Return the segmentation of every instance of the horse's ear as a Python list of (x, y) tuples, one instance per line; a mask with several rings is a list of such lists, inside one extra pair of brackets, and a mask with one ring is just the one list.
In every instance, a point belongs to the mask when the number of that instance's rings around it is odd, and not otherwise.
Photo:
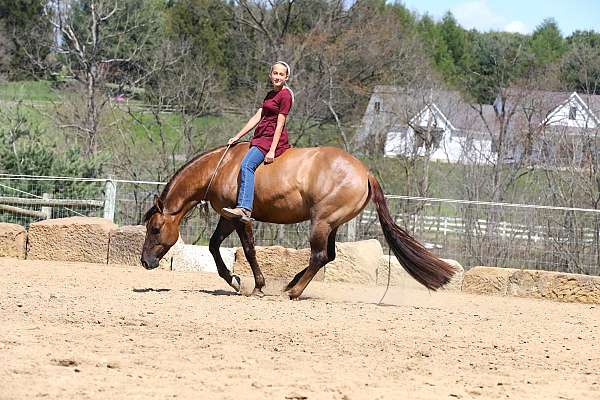
[(158, 212), (162, 214), (164, 206), (162, 201), (158, 195), (155, 195), (154, 198), (154, 205), (158, 211)]

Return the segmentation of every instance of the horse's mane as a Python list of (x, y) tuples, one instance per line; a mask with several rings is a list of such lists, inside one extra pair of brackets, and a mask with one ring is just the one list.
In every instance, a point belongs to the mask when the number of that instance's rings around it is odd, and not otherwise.
[[(173, 175), (167, 183), (160, 196), (160, 201), (165, 201), (166, 198), (175, 180), (178, 176), (184, 170), (197, 161), (206, 155), (220, 149), (225, 146), (220, 146), (215, 148), (208, 150), (196, 155), (179, 168)], [(144, 214), (143, 223), (147, 222), (153, 214), (159, 212), (159, 209), (154, 205)]]

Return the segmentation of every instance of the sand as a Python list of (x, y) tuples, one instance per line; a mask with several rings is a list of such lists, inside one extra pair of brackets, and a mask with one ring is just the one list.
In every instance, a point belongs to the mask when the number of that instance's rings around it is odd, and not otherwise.
[(312, 283), (299, 301), (290, 301), (278, 293), (284, 282), (269, 282), (268, 295), (262, 299), (235, 294), (217, 275), (206, 273), (180, 273), (121, 266), (31, 261), (0, 258), (0, 399), (329, 399), (600, 399), (600, 306), (538, 300), (479, 296), (448, 292), (428, 293), (401, 287), (391, 289), (383, 306), (376, 305), (384, 288)]

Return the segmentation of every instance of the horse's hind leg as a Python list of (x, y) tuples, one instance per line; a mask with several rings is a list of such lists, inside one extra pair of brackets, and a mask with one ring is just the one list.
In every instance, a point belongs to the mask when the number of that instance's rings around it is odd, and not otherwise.
[(228, 220), (222, 217), (220, 217), (216, 228), (209, 242), (209, 250), (211, 253), (215, 262), (220, 277), (221, 277), (232, 287), (239, 293), (241, 286), (240, 278), (236, 275), (231, 275), (222, 258), (219, 249), (222, 242), (232, 233), (235, 228), (233, 224)]
[(294, 286), (295, 286), (300, 279), (304, 274), (307, 271), (308, 267), (306, 267), (301, 271), (295, 275), (295, 276), (287, 285), (284, 290), (284, 291), (288, 291)]
[[(335, 240), (337, 232), (337, 227), (329, 234), (327, 241), (327, 253), (328, 263), (334, 260), (336, 255), (335, 250)], [(294, 286), (295, 286), (300, 279), (304, 274), (308, 270), (308, 266), (301, 271), (295, 275), (295, 276), (287, 285), (283, 291), (288, 291)]]
[[(331, 226), (327, 223), (323, 222), (319, 222), (314, 224), (311, 230), (310, 244), (311, 246), (311, 255), (308, 267), (293, 286), (288, 292), (290, 299), (295, 300), (299, 297), (322, 266), (323, 267), (329, 260), (329, 247), (328, 243), (329, 236), (332, 232)], [(294, 279), (291, 283), (298, 277), (299, 273)]]
[(251, 267), (254, 277), (255, 283), (255, 287), (251, 295), (261, 297), (265, 296), (262, 290), (265, 285), (265, 280), (259, 266), (256, 258), (255, 245), (252, 227), (251, 225), (240, 222), (236, 222), (235, 230), (240, 238), (245, 256)]
[(327, 248), (328, 262), (330, 262), (334, 260), (336, 256), (335, 242), (338, 228), (336, 226), (331, 232), (328, 237), (327, 242)]

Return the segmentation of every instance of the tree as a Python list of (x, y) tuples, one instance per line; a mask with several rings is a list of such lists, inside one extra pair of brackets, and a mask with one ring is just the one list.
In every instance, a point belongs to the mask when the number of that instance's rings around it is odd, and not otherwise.
[(102, 112), (109, 102), (109, 97), (105, 91), (105, 84), (114, 69), (127, 70), (129, 75), (128, 83), (135, 84), (145, 73), (142, 67), (144, 63), (145, 52), (159, 35), (161, 27), (154, 22), (160, 19), (161, 9), (158, 2), (149, 4), (138, 0), (130, 0), (124, 3), (115, 2), (108, 0), (83, 0), (73, 3), (69, 9), (58, 9), (55, 17), (48, 15), (50, 22), (62, 37), (53, 44), (53, 50), (60, 54), (62, 66), (67, 69), (69, 75), (75, 78), (85, 103), (83, 113), (69, 114), (59, 113), (63, 127), (73, 129), (82, 140), (83, 151), (86, 156), (96, 154), (99, 148), (98, 137), (102, 130), (101, 121)]
[(227, 2), (222, 0), (183, 0), (175, 2), (173, 6), (167, 9), (166, 18), (166, 31), (172, 41), (189, 43), (191, 56), (201, 56), (207, 63), (209, 67), (217, 72), (221, 82), (226, 85), (230, 75), (236, 75), (236, 66), (231, 64), (232, 52), (231, 36), (233, 29), (231, 16), (233, 7)]
[(0, 37), (3, 43), (0, 56), (0, 75), (4, 73), (11, 79), (17, 79), (42, 75), (44, 71), (41, 67), (42, 62), (48, 54), (48, 48), (43, 45), (44, 40), (50, 39), (52, 35), (51, 25), (44, 23), (44, 12), (46, 5), (46, 0), (0, 0)]
[(462, 78), (465, 91), (475, 99), (477, 103), (491, 104), (501, 90), (510, 86), (515, 80), (526, 76), (532, 72), (533, 58), (527, 49), (526, 38), (522, 35), (502, 32), (477, 33), (473, 38), (471, 60)]
[(561, 33), (557, 23), (554, 19), (550, 18), (551, 19), (545, 19), (535, 30), (531, 36), (530, 44), (531, 50), (535, 57), (535, 62), (539, 65), (545, 65), (558, 60), (566, 50), (565, 41)]
[[(0, 109), (0, 169), (1, 173), (33, 175), (95, 177), (101, 171), (105, 161), (102, 157), (82, 157), (78, 148), (67, 145), (58, 137), (49, 135), (47, 131), (29, 118), (27, 110), (22, 104), (17, 103)], [(19, 192), (23, 192), (31, 195), (40, 197), (45, 193), (49, 193), (55, 196), (60, 195), (61, 198), (88, 198), (100, 195), (100, 187), (82, 182), (61, 182), (49, 180), (38, 182), (33, 186), (25, 181), (15, 181), (10, 184), (11, 188), (17, 191), (7, 193), (12, 196)], [(0, 221), (23, 223), (23, 216), (16, 221), (10, 213), (0, 213)]]
[(460, 67), (464, 65), (466, 56), (466, 52), (468, 49), (467, 37), (464, 29), (460, 26), (451, 12), (447, 12), (444, 16), (439, 26), (441, 35), (445, 42), (449, 54), (455, 66)]
[(562, 56), (561, 65), (562, 78), (569, 90), (574, 90), (584, 94), (600, 94), (600, 33), (592, 31), (576, 31), (566, 40), (569, 45), (569, 50)]
[(417, 31), (424, 44), (426, 52), (431, 58), (436, 68), (449, 83), (456, 79), (457, 69), (453, 59), (448, 49), (448, 47), (440, 28), (429, 15), (424, 15), (419, 21), (417, 25)]

